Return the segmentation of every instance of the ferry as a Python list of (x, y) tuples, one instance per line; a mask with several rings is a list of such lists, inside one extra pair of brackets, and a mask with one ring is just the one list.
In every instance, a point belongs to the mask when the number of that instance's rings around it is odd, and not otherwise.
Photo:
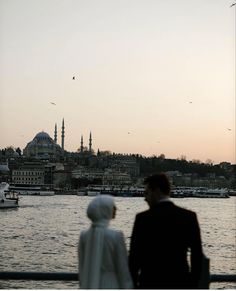
[(204, 198), (230, 198), (228, 189), (224, 188), (216, 188), (198, 187), (174, 187), (171, 192), (171, 196), (174, 198), (185, 198), (189, 197)]
[(102, 190), (102, 194), (109, 194), (114, 196), (123, 197), (143, 197), (144, 195), (144, 188), (140, 187), (132, 186), (110, 186), (112, 187)]
[(89, 196), (96, 196), (102, 194), (103, 185), (91, 185), (87, 187), (86, 191), (86, 195)]
[(206, 198), (227, 198), (231, 197), (229, 195), (228, 189), (224, 188), (217, 188), (213, 189), (209, 188), (200, 188), (195, 191), (195, 197)]
[(82, 187), (77, 190), (77, 195), (80, 196), (86, 196), (87, 195), (87, 191), (86, 187)]
[(55, 195), (55, 192), (47, 187), (43, 185), (10, 185), (9, 188), (9, 190), (13, 191), (17, 191), (20, 195), (30, 195), (47, 196), (51, 196)]
[(144, 193), (144, 188), (140, 187), (131, 186), (107, 185), (91, 185), (87, 187), (86, 191), (86, 195), (90, 196), (94, 196), (102, 194), (115, 196), (122, 197), (143, 197)]
[(18, 194), (17, 192), (13, 192), (8, 190), (9, 188), (9, 184), (5, 182), (1, 182), (0, 187), (0, 209), (12, 208), (16, 208), (19, 207), (19, 202), (18, 204), (19, 199)]

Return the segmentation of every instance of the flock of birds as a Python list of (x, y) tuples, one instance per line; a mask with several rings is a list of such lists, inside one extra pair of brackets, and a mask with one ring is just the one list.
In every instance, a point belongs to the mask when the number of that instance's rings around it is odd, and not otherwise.
[[(57, 103), (51, 102), (50, 103), (50, 104), (55, 106), (56, 104)], [(76, 79), (74, 75), (72, 78), (72, 80), (75, 80)], [(234, 6), (235, 4), (236, 6), (236, 3), (233, 3), (230, 7)], [(194, 102), (190, 101), (189, 100), (189, 104), (192, 104)], [(227, 128), (228, 131), (231, 131), (231, 128)], [(131, 132), (126, 133), (129, 134), (131, 134)], [(157, 142), (160, 143), (160, 141)]]

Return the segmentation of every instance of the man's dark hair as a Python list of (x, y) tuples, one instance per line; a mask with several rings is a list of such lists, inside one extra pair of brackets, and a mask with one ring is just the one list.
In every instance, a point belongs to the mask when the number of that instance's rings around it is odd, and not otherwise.
[(158, 188), (165, 194), (169, 194), (171, 189), (171, 188), (170, 182), (166, 174), (162, 173), (158, 173), (147, 177), (144, 181), (144, 185), (147, 185), (151, 190), (155, 190)]

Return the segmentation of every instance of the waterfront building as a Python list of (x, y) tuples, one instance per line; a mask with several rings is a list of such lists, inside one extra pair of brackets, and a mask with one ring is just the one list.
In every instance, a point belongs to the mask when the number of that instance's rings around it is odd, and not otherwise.
[(31, 168), (25, 167), (21, 167), (23, 168), (16, 169), (12, 171), (12, 183), (16, 185), (42, 185), (44, 184), (45, 172), (44, 168), (37, 168), (33, 167)]
[(72, 178), (77, 179), (85, 178), (91, 181), (91, 180), (100, 179), (102, 180), (104, 173), (104, 171), (100, 169), (96, 168), (90, 168), (82, 166), (77, 166), (72, 172)]
[(71, 171), (67, 169), (62, 169), (64, 170), (55, 170), (53, 174), (53, 183), (54, 189), (70, 189), (71, 187)]
[(132, 183), (130, 174), (116, 170), (118, 169), (107, 168), (104, 170), (96, 168), (92, 168), (81, 166), (77, 166), (72, 172), (72, 178), (75, 179), (87, 179), (88, 181), (101, 180), (102, 184), (105, 185), (129, 185)]
[(118, 171), (114, 169), (109, 168), (104, 171), (103, 180), (103, 184), (106, 185), (131, 185), (132, 183), (131, 177), (130, 174), (123, 172)]
[(110, 163), (110, 167), (115, 168), (119, 171), (122, 172), (128, 173), (132, 178), (135, 178), (139, 176), (140, 174), (140, 166), (137, 162), (135, 156), (131, 155), (118, 154), (114, 154), (109, 157)]

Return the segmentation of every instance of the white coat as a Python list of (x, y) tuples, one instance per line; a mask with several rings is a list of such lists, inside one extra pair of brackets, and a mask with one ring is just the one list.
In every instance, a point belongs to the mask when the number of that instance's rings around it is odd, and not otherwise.
[(112, 218), (115, 205), (114, 198), (108, 195), (99, 195), (90, 202), (87, 209), (87, 214), (92, 223), (89, 229), (82, 231), (80, 236), (78, 253), (79, 257), (79, 281), (81, 289), (129, 289), (133, 288), (132, 280), (129, 271), (127, 253), (123, 233), (120, 231), (113, 230), (108, 228), (109, 222)]
[[(96, 289), (132, 289), (133, 285), (131, 277), (129, 272), (127, 254), (123, 233), (122, 232), (106, 228), (104, 232), (104, 236), (103, 253), (102, 257), (101, 264), (100, 282)], [(81, 271), (85, 259), (83, 254), (85, 253), (85, 245), (86, 245), (88, 230), (81, 233), (79, 245), (79, 264)], [(83, 286), (83, 282), (79, 282), (82, 289), (88, 289), (88, 286)]]

